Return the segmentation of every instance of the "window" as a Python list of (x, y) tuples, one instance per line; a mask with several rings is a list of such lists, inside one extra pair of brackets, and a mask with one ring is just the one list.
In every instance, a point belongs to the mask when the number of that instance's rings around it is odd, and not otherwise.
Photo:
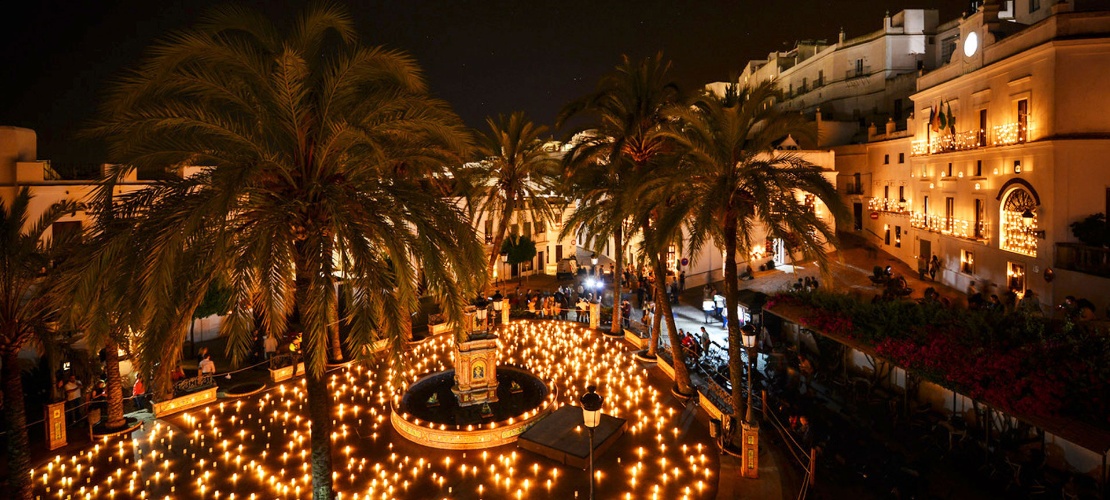
[(900, 226), (895, 226), (895, 247), (900, 249), (901, 245), (901, 237), (902, 231)]
[(1018, 137), (1017, 139), (1019, 143), (1023, 143), (1027, 141), (1028, 122), (1029, 106), (1028, 99), (1020, 99), (1017, 103), (1017, 117)]
[(923, 196), (923, 212), (926, 216), (927, 217), (929, 213), (929, 196), (925, 195), (927, 196)]
[(953, 163), (949, 162), (947, 168), (947, 176), (950, 177), (953, 175)]
[(981, 177), (982, 175), (982, 160), (977, 160), (976, 165), (975, 172), (975, 176), (977, 177)]
[(884, 156), (884, 160), (883, 164), (889, 164), (890, 155), (889, 154), (885, 154)]
[[(862, 194), (861, 173), (854, 173), (854, 189), (851, 194)], [(1110, 189), (1108, 189), (1107, 200), (1107, 206), (1110, 207)], [(1110, 211), (1106, 212), (1110, 214)]]
[(977, 138), (977, 146), (982, 147), (986, 146), (987, 115), (987, 110), (985, 108), (979, 110), (979, 128)]
[(816, 88), (824, 85), (824, 77), (823, 70), (819, 70), (817, 79), (815, 83)]
[(886, 245), (890, 245), (891, 243), (891, 233), (889, 225), (888, 225), (886, 226), (885, 227), (885, 236), (884, 241)]
[(975, 207), (974, 212), (974, 218), (973, 225), (974, 237), (977, 239), (984, 239), (985, 231), (984, 232), (985, 218), (985, 202), (981, 199), (976, 199), (974, 203)]
[(485, 244), (492, 244), (493, 240), (493, 223), (492, 219), (487, 219), (485, 222)]
[(519, 231), (519, 225), (517, 224), (512, 224), (510, 230), (510, 232), (514, 237), (519, 236), (520, 232)]
[(974, 256), (973, 252), (962, 250), (961, 249), (960, 272), (962, 273), (971, 275), (974, 274)]
[(864, 70), (863, 59), (857, 59), (856, 62), (856, 76), (859, 76), (863, 74)]
[(1029, 13), (1033, 13), (1040, 9), (1040, 0), (1029, 0)]
[(531, 237), (530, 236), (535, 233), (532, 233), (532, 223), (530, 222), (525, 222), (524, 225), (524, 231), (523, 235)]
[(954, 209), (954, 197), (946, 197), (945, 216), (945, 231), (952, 231), (953, 227)]
[(904, 202), (906, 201), (904, 195), (904, 186), (899, 186), (898, 189), (898, 194), (899, 200), (900, 202)]
[(890, 186), (888, 185), (886, 186), (884, 186), (884, 199), (889, 199), (890, 197)]
[(900, 152), (898, 156), (898, 163), (900, 164), (904, 164), (905, 160), (905, 154), (904, 152)]
[(545, 229), (545, 223), (542, 221), (537, 221), (535, 224), (535, 229), (536, 233), (534, 234), (542, 234), (546, 232)]
[(1008, 289), (1022, 295), (1026, 291), (1025, 272), (1025, 268), (1024, 264), (1013, 262), (1008, 262), (1007, 271), (1007, 285)]

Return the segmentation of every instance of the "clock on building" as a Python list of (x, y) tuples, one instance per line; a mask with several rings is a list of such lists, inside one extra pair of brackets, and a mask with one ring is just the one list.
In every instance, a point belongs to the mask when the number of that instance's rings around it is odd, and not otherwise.
[(963, 51), (966, 57), (972, 57), (976, 53), (979, 44), (978, 37), (976, 32), (972, 31), (967, 34), (963, 47)]

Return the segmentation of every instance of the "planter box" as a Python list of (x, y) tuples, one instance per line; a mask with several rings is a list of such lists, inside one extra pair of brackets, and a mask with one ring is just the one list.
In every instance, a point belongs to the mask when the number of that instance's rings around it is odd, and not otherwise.
[(305, 373), (304, 363), (303, 362), (296, 365), (292, 365), (276, 369), (269, 369), (272, 382), (281, 382), (289, 379), (297, 375), (301, 375)]
[(623, 330), (625, 339), (626, 340), (638, 349), (645, 349), (650, 342), (650, 338), (642, 338), (635, 332), (625, 329)]
[(217, 387), (211, 387), (199, 391), (165, 401), (153, 403), (153, 411), (156, 418), (160, 418), (193, 408), (215, 402), (217, 398)]
[(450, 328), (448, 323), (441, 323), (428, 326), (430, 335), (434, 336), (450, 332)]
[(673, 367), (665, 361), (665, 359), (661, 357), (658, 357), (657, 366), (661, 368), (667, 375), (670, 379), (675, 380), (675, 371)]

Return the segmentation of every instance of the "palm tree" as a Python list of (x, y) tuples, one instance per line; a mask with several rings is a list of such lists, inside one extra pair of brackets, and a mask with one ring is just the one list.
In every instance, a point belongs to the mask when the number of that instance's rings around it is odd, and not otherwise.
[[(652, 171), (674, 160), (676, 151), (676, 137), (666, 122), (670, 107), (679, 102), (679, 90), (670, 77), (671, 64), (660, 53), (636, 63), (625, 56), (613, 72), (604, 76), (594, 92), (567, 105), (560, 113), (558, 124), (580, 117), (585, 123), (572, 132), (575, 142), (564, 160), (572, 183), (582, 200), (565, 232), (585, 229), (597, 231), (592, 243), (599, 250), (610, 237), (614, 238), (617, 254), (616, 268), (623, 268), (623, 257), (629, 234), (625, 227), (626, 220), (637, 213), (637, 200), (631, 195), (640, 179), (650, 179)], [(684, 365), (681, 349), (672, 344), (679, 393), (691, 394), (689, 375)], [(620, 324), (620, 308), (615, 306), (621, 293), (620, 279), (614, 279), (613, 289), (614, 301), (613, 328)], [(642, 230), (650, 226), (649, 214), (641, 214), (641, 218), (631, 220)], [(668, 327), (674, 330), (673, 316), (667, 304), (662, 304), (661, 312), (667, 319)], [(655, 328), (648, 355), (654, 357), (659, 329)], [(646, 251), (645, 255), (654, 270), (657, 254)], [(660, 283), (665, 276), (657, 276)]]
[[(62, 322), (82, 332), (93, 352), (103, 347), (105, 354), (104, 366), (105, 376), (106, 427), (110, 430), (119, 429), (126, 425), (123, 408), (123, 390), (119, 351), (130, 348), (127, 336), (128, 331), (139, 331), (141, 327), (139, 310), (132, 306), (131, 289), (138, 280), (133, 263), (141, 258), (137, 252), (142, 246), (135, 241), (139, 236), (132, 232), (132, 222), (115, 217), (114, 196), (109, 190), (98, 202), (87, 207), (93, 216), (94, 223), (86, 233), (86, 239), (61, 270), (54, 295)], [(117, 246), (109, 251), (102, 251), (101, 247), (108, 245)], [(119, 256), (127, 254), (127, 258), (104, 259), (107, 256)]]
[(551, 152), (545, 149), (542, 137), (547, 131), (547, 127), (534, 125), (523, 112), (514, 112), (509, 116), (499, 115), (497, 119), (487, 118), (488, 130), (479, 135), (478, 152), (483, 160), (469, 165), (464, 177), (469, 186), (468, 194), (475, 202), (467, 204), (476, 208), (475, 212), (483, 214), (486, 220), (496, 220), (492, 242), (492, 249), (488, 258), (489, 271), (492, 276), (513, 214), (520, 209), (532, 221), (542, 224), (554, 220), (556, 212), (561, 210), (562, 200), (552, 196), (559, 182), (558, 161)]
[[(697, 95), (690, 107), (680, 110), (686, 142), (690, 148), (685, 160), (688, 168), (663, 181), (678, 185), (687, 194), (677, 201), (676, 212), (689, 214), (690, 247), (694, 254), (710, 241), (725, 250), (724, 279), (727, 317), (737, 318), (738, 276), (736, 255), (749, 256), (755, 237), (764, 236), (795, 239), (802, 251), (816, 259), (822, 270), (826, 270), (827, 258), (823, 250), (825, 243), (836, 243), (835, 231), (798, 197), (806, 192), (821, 200), (839, 221), (847, 216), (847, 210), (821, 169), (791, 151), (776, 151), (774, 143), (788, 136), (806, 137), (809, 133), (804, 118), (800, 114), (782, 112), (772, 105), (780, 96), (773, 84), (767, 83), (756, 87), (739, 90), (732, 88), (724, 100), (711, 95)], [(733, 414), (738, 417), (743, 414), (741, 391), (741, 334), (739, 321), (729, 321), (728, 328)]]
[(3, 412), (7, 439), (8, 492), (15, 498), (30, 499), (32, 495), (30, 476), (30, 447), (26, 426), (26, 419), (19, 352), (32, 338), (45, 336), (55, 319), (55, 310), (49, 294), (52, 262), (60, 246), (51, 241), (43, 241), (44, 233), (62, 216), (77, 209), (77, 204), (70, 201), (59, 202), (43, 213), (37, 221), (30, 222), (28, 210), (32, 198), (28, 187), (22, 187), (9, 205), (0, 200), (0, 360), (2, 364)]
[[(341, 320), (349, 332), (343, 345), (352, 353), (384, 336), (398, 344), (420, 287), (441, 301), (450, 320), (460, 321), (465, 302), (484, 280), (482, 250), (465, 214), (426, 184), (434, 176), (449, 177), (444, 165), (458, 165), (469, 148), (469, 134), (446, 104), (430, 97), (417, 65), (406, 53), (359, 45), (351, 18), (338, 7), (328, 5), (307, 10), (286, 36), (255, 12), (236, 7), (217, 9), (201, 24), (156, 46), (150, 59), (116, 87), (93, 134), (107, 138), (114, 158), (122, 163), (100, 189), (101, 196), (113, 189), (118, 176), (131, 169), (170, 171), (193, 165), (203, 166), (190, 176), (166, 177), (141, 190), (120, 196), (120, 217), (136, 219), (134, 233), (143, 237), (136, 299), (143, 312), (144, 334), (138, 338), (138, 360), (156, 373), (155, 385), (163, 384), (171, 367), (161, 359), (178, 359), (191, 316), (215, 278), (225, 279), (231, 298), (230, 311), (220, 327), (235, 363), (249, 354), (257, 314), (264, 334), (284, 334), (291, 314), (296, 310), (302, 326), (311, 439), (313, 498), (332, 498), (332, 398), (324, 376), (330, 346), (333, 355), (339, 347), (338, 326)], [(340, 293), (346, 309), (343, 318), (336, 313)]]

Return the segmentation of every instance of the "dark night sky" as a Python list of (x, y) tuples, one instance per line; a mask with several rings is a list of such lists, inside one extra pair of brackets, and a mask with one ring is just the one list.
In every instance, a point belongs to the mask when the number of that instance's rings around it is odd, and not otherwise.
[[(524, 109), (539, 123), (550, 123), (562, 104), (591, 90), (601, 75), (617, 64), (622, 53), (641, 58), (661, 50), (674, 62), (677, 78), (687, 89), (727, 78), (730, 72), (738, 72), (747, 60), (765, 57), (770, 50), (790, 48), (796, 39), (835, 39), (842, 25), (850, 38), (881, 28), (884, 10), (894, 13), (903, 8), (939, 8), (942, 22), (957, 17), (966, 6), (967, 0), (865, 0), (671, 1), (487, 0), (390, 1), (347, 0), (365, 43), (407, 50), (421, 63), (434, 94), (447, 100), (470, 126), (483, 126), (484, 116)], [(33, 128), (39, 133), (39, 158), (75, 162), (102, 162), (98, 145), (75, 142), (74, 134), (94, 116), (96, 104), (112, 78), (137, 62), (147, 46), (170, 30), (191, 26), (209, 7), (222, 3), (214, 0), (122, 1), (43, 0), (22, 3), (0, 27), (0, 124)], [(240, 3), (254, 7), (283, 23), (303, 8), (302, 2), (248, 0)]]

